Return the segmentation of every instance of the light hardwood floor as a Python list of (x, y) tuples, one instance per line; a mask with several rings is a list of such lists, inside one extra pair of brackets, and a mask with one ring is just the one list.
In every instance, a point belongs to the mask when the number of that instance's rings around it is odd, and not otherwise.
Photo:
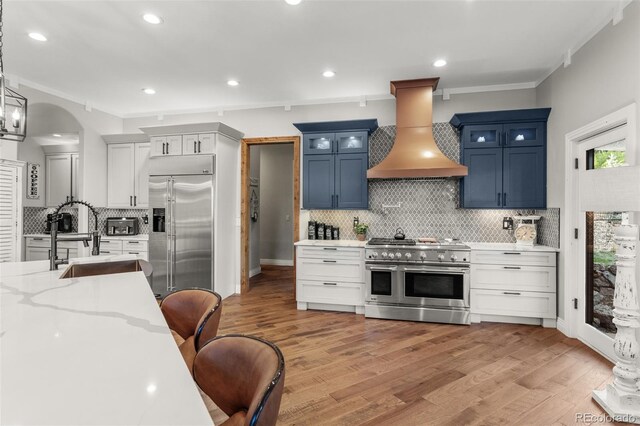
[(286, 267), (263, 267), (263, 273), (253, 278), (251, 292), (244, 296), (232, 296), (224, 301), (219, 334), (240, 333), (257, 335), (272, 341), (280, 347), (286, 359), (286, 381), (278, 424), (316, 425), (321, 424), (351, 425), (486, 424), (564, 424), (585, 423), (576, 420), (577, 413), (603, 414), (602, 410), (591, 398), (591, 391), (602, 387), (612, 379), (610, 363), (577, 340), (568, 338), (558, 331), (534, 326), (486, 323), (463, 326), (368, 319), (356, 314), (316, 311), (298, 311), (293, 296), (293, 269)]

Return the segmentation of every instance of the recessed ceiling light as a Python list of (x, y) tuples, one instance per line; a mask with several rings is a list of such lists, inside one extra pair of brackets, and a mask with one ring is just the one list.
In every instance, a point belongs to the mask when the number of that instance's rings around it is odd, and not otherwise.
[(53, 133), (52, 136), (58, 138), (62, 137), (62, 135), (58, 133)]
[(159, 16), (151, 13), (143, 14), (143, 18), (147, 23), (156, 25), (159, 24), (163, 23), (163, 19)]
[(447, 61), (443, 59), (437, 59), (433, 64), (434, 67), (442, 67), (446, 65), (447, 63)]
[(155, 89), (151, 88), (143, 88), (142, 90), (145, 94), (149, 95), (153, 95), (157, 93), (156, 92)]
[(236, 80), (228, 80), (227, 83), (230, 86), (234, 86), (234, 87), (239, 85), (239, 82)]
[(47, 39), (43, 34), (35, 32), (32, 32), (28, 34), (30, 38), (31, 38), (35, 40), (43, 42), (48, 40)]
[(296, 5), (300, 4), (301, 0), (285, 0), (287, 4), (292, 5)]
[(334, 71), (330, 70), (325, 70), (322, 75), (327, 78), (329, 78), (334, 77), (336, 73)]

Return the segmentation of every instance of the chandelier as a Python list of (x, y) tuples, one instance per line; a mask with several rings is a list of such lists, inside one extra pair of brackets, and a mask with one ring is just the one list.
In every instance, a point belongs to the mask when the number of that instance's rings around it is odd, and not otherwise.
[(0, 140), (8, 140), (22, 142), (26, 136), (27, 99), (11, 89), (7, 87), (4, 71), (2, 50), (3, 44), (3, 1), (0, 0)]

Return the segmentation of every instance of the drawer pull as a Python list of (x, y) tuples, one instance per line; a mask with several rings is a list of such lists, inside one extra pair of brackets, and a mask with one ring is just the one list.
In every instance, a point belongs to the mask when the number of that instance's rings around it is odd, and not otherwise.
[(139, 244), (139, 241), (126, 241), (130, 244)]
[(102, 249), (100, 253), (105, 254), (105, 253), (108, 254), (112, 252), (104, 250), (103, 250)]
[(330, 286), (337, 286), (337, 283), (325, 282), (324, 281), (323, 285)]
[(44, 239), (42, 238), (33, 238), (34, 241), (41, 241)]
[(518, 266), (505, 266), (502, 268), (507, 269), (515, 270), (519, 270), (522, 268)]
[(138, 252), (134, 252), (130, 251), (129, 254), (136, 254), (136, 255), (140, 253)]
[(503, 292), (503, 294), (508, 295), (518, 295), (518, 296), (522, 294), (519, 292)]
[(325, 250), (333, 250), (333, 251), (337, 250), (337, 248), (331, 247), (326, 247), (322, 249)]
[(338, 261), (334, 260), (323, 260), (324, 263), (335, 263)]
[(509, 255), (520, 255), (523, 253), (517, 252), (505, 252), (502, 254)]

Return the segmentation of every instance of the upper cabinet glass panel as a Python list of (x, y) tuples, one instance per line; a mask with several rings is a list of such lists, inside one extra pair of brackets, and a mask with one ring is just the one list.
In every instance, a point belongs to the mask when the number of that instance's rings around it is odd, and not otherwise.
[(367, 152), (367, 132), (340, 132), (335, 134), (336, 138), (338, 152)]
[(463, 129), (462, 140), (465, 148), (493, 148), (501, 146), (500, 141), (502, 125), (498, 124), (499, 125), (475, 125), (465, 126)]
[(309, 134), (304, 136), (304, 154), (325, 154), (333, 152), (332, 144), (333, 138), (333, 134)]
[(514, 147), (523, 146), (538, 146), (543, 144), (544, 139), (545, 123), (524, 123), (522, 124), (506, 124), (504, 130), (506, 137), (506, 146)]

